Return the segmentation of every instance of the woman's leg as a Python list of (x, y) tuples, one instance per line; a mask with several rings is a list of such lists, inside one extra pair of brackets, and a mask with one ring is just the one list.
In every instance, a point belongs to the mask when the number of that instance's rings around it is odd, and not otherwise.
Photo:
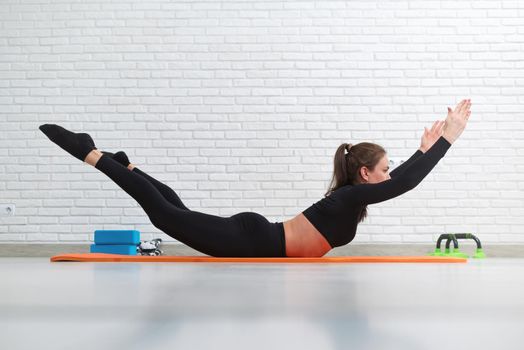
[(111, 157), (111, 158), (130, 170), (130, 171), (134, 171), (144, 177), (157, 188), (162, 195), (171, 203), (177, 207), (185, 210), (189, 210), (183, 203), (179, 197), (171, 188), (157, 180), (152, 177), (141, 170), (136, 168), (134, 164), (131, 163), (127, 155), (124, 151), (119, 151), (115, 153), (108, 152), (103, 150), (101, 154), (105, 154)]
[(144, 177), (137, 173), (131, 171), (110, 157), (97, 150), (90, 135), (83, 133), (75, 133), (55, 124), (44, 124), (38, 128), (52, 141), (60, 147), (78, 159), (94, 166), (105, 174), (139, 203), (151, 220), (153, 225), (177, 240), (208, 255), (221, 256), (285, 256), (285, 244), (283, 245), (284, 232), (282, 223), (270, 223), (261, 215), (254, 213), (242, 213), (226, 218), (183, 209), (179, 208), (167, 201), (158, 189)]
[(154, 185), (159, 192), (163, 195), (165, 199), (178, 208), (185, 210), (190, 210), (183, 203), (179, 197), (173, 189), (152, 177), (135, 166), (131, 171), (137, 173), (148, 180), (152, 184)]
[(105, 174), (139, 203), (150, 219), (153, 225), (175, 239), (205, 254), (213, 256), (236, 256), (240, 257), (257, 256), (284, 256), (286, 251), (282, 249), (283, 228), (274, 223), (270, 223), (261, 215), (254, 213), (240, 213), (228, 218), (203, 213), (179, 208), (169, 202), (148, 179), (133, 171), (127, 169), (107, 155), (104, 155), (94, 163), (96, 168)]

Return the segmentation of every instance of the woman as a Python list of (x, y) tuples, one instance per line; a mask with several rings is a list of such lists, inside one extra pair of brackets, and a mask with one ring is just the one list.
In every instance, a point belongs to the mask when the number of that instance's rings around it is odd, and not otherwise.
[(425, 129), (420, 148), (416, 153), (389, 175), (388, 160), (384, 148), (370, 143), (361, 143), (354, 146), (344, 144), (339, 147), (335, 156), (335, 166), (332, 183), (336, 185), (330, 189), (325, 197), (289, 221), (271, 223), (262, 215), (252, 212), (242, 212), (229, 217), (222, 217), (189, 210), (174, 191), (145, 173), (130, 163), (125, 153), (100, 152), (89, 135), (85, 133), (74, 133), (54, 124), (41, 124), (40, 129), (52, 141), (77, 158), (93, 166), (104, 173), (138, 202), (147, 214), (153, 225), (175, 239), (201, 252), (212, 256), (247, 257), (321, 257), (334, 247), (349, 243), (354, 238), (358, 223), (366, 217), (367, 205), (384, 201), (398, 196), (416, 187), (438, 162), (463, 131), (470, 116), (471, 100), (462, 100), (453, 111), (448, 106), (448, 115), (444, 122), (436, 121), (430, 131)]

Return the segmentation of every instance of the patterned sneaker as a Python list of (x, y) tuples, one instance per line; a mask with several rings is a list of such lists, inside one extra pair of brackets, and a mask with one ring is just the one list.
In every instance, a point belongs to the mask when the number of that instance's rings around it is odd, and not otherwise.
[(141, 255), (156, 256), (162, 255), (164, 253), (159, 249), (160, 243), (163, 241), (159, 238), (148, 241), (142, 241), (137, 247), (137, 255)]

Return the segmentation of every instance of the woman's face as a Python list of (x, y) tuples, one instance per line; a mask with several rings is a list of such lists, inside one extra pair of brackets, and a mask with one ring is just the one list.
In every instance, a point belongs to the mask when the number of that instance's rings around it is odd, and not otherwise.
[(373, 170), (374, 171), (370, 171), (367, 167), (362, 167), (360, 170), (360, 174), (362, 178), (364, 183), (368, 183), (373, 184), (382, 182), (390, 179), (389, 170), (389, 162), (386, 154), (379, 161)]

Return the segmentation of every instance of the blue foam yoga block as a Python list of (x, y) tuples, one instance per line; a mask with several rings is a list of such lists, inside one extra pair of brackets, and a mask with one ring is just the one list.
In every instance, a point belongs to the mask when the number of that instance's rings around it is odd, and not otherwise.
[(140, 231), (136, 230), (95, 230), (94, 243), (100, 245), (106, 245), (110, 244), (117, 245), (136, 245), (140, 244)]
[(104, 253), (111, 254), (132, 255), (137, 255), (136, 250), (137, 246), (135, 245), (102, 245), (92, 244), (90, 247), (90, 252), (93, 253)]

